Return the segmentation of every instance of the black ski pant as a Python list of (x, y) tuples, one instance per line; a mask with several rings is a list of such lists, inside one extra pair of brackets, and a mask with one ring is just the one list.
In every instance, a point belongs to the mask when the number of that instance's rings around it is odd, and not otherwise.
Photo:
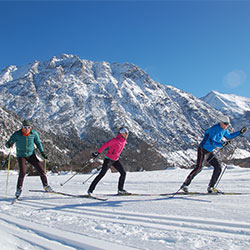
[(208, 163), (211, 164), (214, 168), (213, 173), (210, 181), (209, 184), (210, 187), (214, 187), (220, 175), (221, 171), (221, 166), (218, 160), (213, 153), (214, 152), (210, 152), (200, 147), (198, 149), (197, 163), (196, 166), (191, 172), (186, 179), (184, 183), (184, 185), (188, 186), (191, 182), (194, 177), (200, 172), (201, 172), (203, 163), (206, 157)]
[(44, 186), (48, 185), (47, 177), (46, 176), (43, 166), (39, 160), (37, 158), (35, 154), (34, 154), (29, 157), (18, 157), (19, 169), (19, 175), (17, 185), (18, 188), (22, 188), (27, 166), (26, 165), (26, 161), (28, 162), (35, 167), (39, 174), (43, 185)]
[(90, 192), (93, 192), (95, 188), (98, 183), (104, 176), (112, 164), (120, 174), (119, 180), (118, 183), (118, 190), (123, 190), (124, 183), (125, 181), (126, 173), (122, 165), (119, 160), (115, 161), (114, 161), (110, 159), (105, 158), (104, 162), (102, 166), (102, 168), (100, 172), (93, 181), (90, 186), (89, 189)]

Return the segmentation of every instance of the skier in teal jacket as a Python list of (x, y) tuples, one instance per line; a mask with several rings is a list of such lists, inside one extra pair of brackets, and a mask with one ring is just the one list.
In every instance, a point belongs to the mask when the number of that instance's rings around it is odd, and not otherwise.
[(42, 183), (44, 187), (45, 191), (52, 191), (52, 188), (48, 184), (47, 178), (43, 167), (41, 163), (36, 156), (35, 152), (34, 143), (42, 155), (44, 159), (47, 159), (47, 155), (45, 153), (40, 139), (38, 134), (36, 130), (32, 129), (31, 124), (28, 120), (24, 120), (22, 129), (18, 130), (12, 135), (5, 145), (9, 148), (16, 144), (16, 155), (18, 160), (19, 166), (20, 172), (19, 170), (19, 175), (17, 183), (16, 198), (17, 198), (21, 195), (23, 183), (26, 172), (26, 161), (32, 164), (37, 170), (40, 176)]

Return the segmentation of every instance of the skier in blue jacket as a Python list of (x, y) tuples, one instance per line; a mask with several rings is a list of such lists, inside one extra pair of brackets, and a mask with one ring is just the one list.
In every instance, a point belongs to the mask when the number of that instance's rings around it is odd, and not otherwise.
[(208, 193), (216, 193), (221, 192), (214, 187), (220, 175), (221, 171), (221, 166), (218, 160), (214, 154), (213, 155), (213, 150), (218, 147), (224, 147), (230, 143), (230, 141), (221, 142), (222, 138), (224, 137), (228, 140), (232, 139), (246, 132), (247, 128), (248, 127), (244, 127), (239, 131), (232, 133), (230, 133), (227, 129), (230, 123), (230, 120), (228, 116), (223, 116), (219, 118), (219, 123), (213, 126), (206, 130), (203, 138), (198, 148), (198, 153), (196, 166), (187, 177), (183, 184), (182, 184), (181, 188), (184, 192), (188, 192), (188, 187), (193, 179), (202, 169), (202, 165), (205, 158), (214, 168), (212, 176), (207, 189)]

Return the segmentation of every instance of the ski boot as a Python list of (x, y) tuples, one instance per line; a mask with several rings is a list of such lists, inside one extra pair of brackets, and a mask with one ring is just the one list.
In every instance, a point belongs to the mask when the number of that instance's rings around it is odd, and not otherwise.
[(45, 192), (53, 192), (53, 190), (49, 185), (45, 185), (44, 188)]
[(18, 186), (15, 194), (17, 200), (20, 196), (22, 192), (22, 188), (19, 187)]
[(223, 192), (213, 187), (208, 186), (207, 191), (209, 192), (207, 193), (212, 193), (216, 194), (223, 193)]
[(184, 193), (188, 193), (188, 188), (184, 183), (181, 187), (181, 191), (182, 189)]
[(87, 192), (88, 196), (92, 196), (93, 192), (94, 191), (88, 190)]
[(125, 190), (118, 190), (118, 195), (130, 195), (132, 193), (130, 193)]

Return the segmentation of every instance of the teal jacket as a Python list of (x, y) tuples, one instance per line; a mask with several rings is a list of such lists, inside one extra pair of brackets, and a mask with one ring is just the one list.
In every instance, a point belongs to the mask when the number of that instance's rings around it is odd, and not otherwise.
[(16, 143), (16, 156), (19, 157), (28, 157), (34, 154), (35, 152), (34, 144), (36, 144), (37, 147), (41, 153), (45, 151), (44, 150), (41, 141), (37, 132), (37, 131), (33, 130), (33, 128), (28, 136), (24, 136), (21, 130), (16, 131), (10, 138), (6, 144), (5, 145), (8, 149), (12, 144)]

